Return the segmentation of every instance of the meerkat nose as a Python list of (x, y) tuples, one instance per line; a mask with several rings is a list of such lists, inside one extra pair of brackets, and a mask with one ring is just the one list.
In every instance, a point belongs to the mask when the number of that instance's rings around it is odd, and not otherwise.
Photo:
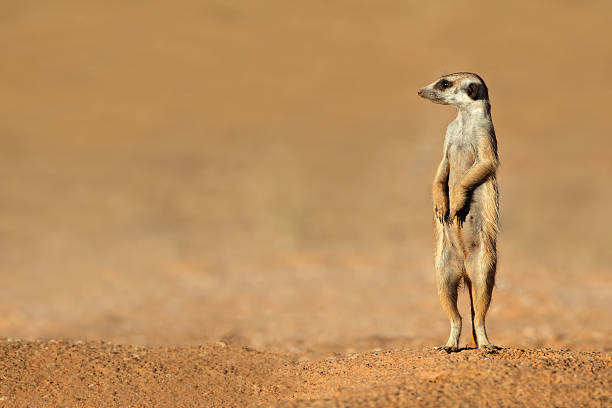
[(422, 91), (420, 89), (417, 93), (417, 95), (421, 96), (422, 95)]

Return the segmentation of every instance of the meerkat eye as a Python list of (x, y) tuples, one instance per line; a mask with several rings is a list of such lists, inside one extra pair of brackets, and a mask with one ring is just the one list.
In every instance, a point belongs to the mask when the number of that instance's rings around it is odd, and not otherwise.
[(439, 81), (436, 83), (435, 88), (436, 88), (440, 90), (445, 90), (453, 85), (452, 84), (449, 80), (443, 79)]

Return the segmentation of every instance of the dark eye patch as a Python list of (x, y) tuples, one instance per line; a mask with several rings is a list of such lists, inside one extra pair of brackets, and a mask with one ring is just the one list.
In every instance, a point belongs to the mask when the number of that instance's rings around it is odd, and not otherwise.
[(453, 85), (453, 83), (445, 79), (441, 79), (441, 80), (437, 82), (434, 86), (434, 88), (438, 89), (443, 91), (449, 88)]

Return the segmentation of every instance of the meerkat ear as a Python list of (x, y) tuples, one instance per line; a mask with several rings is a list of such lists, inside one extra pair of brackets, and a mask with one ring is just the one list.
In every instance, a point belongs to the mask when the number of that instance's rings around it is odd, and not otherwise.
[(480, 85), (477, 83), (472, 82), (468, 85), (467, 90), (467, 94), (471, 99), (476, 100), (477, 100), (480, 92)]

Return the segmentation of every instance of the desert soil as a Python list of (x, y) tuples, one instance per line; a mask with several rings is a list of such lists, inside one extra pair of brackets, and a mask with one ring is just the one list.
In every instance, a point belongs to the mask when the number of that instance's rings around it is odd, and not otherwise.
[(4, 342), (0, 345), (1, 399), (5, 406), (97, 407), (102, 406), (163, 406), (186, 407), (270, 406), (291, 407), (476, 406), (612, 406), (612, 357), (593, 352), (543, 349), (505, 349), (497, 351), (469, 350), (449, 354), (431, 350), (394, 350), (338, 355), (320, 360), (297, 359), (287, 353), (268, 353), (221, 342), (193, 347), (152, 347), (124, 346), (102, 342)]
[[(0, 343), (0, 406), (570, 406), (611, 406), (612, 308), (611, 123), (612, 9), (607, 1), (548, 2), (276, 1), (38, 1), (0, 2)], [(490, 339), (504, 348), (495, 354), (469, 349), (450, 355), (431, 350), (448, 337), (448, 321), (437, 300), (433, 270), (433, 241), (430, 183), (440, 158), (444, 131), (454, 111), (416, 98), (416, 90), (444, 73), (468, 70), (480, 73), (489, 86), (500, 157), (501, 223), (498, 278), (486, 326)], [(459, 300), (463, 316), (470, 316), (463, 288)], [(471, 343), (466, 329), (461, 344)]]

